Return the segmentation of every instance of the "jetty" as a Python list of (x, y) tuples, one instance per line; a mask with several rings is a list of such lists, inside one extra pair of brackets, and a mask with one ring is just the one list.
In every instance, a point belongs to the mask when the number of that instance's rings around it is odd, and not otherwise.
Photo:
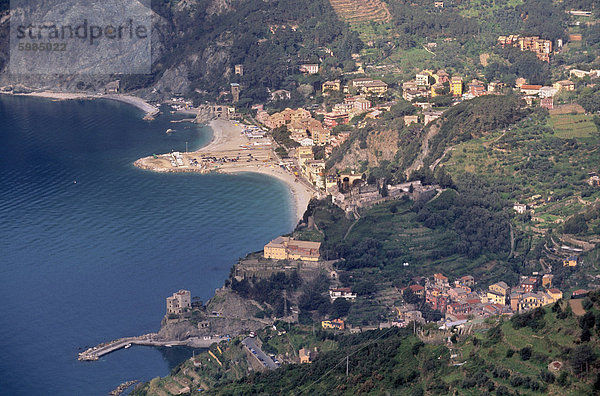
[(124, 348), (128, 345), (138, 345), (160, 347), (183, 346), (198, 348), (207, 348), (214, 343), (217, 343), (229, 339), (225, 337), (191, 337), (184, 340), (166, 340), (158, 337), (158, 333), (151, 333), (140, 336), (120, 338), (109, 342), (102, 343), (83, 352), (79, 353), (78, 361), (96, 361), (101, 357), (117, 350)]
[(132, 381), (128, 381), (121, 384), (115, 389), (108, 394), (111, 396), (118, 396), (122, 394), (124, 392), (130, 387), (134, 385), (140, 381), (136, 380), (130, 380)]

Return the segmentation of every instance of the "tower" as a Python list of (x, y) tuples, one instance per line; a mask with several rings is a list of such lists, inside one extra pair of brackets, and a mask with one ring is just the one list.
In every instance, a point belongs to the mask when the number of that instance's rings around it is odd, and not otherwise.
[(231, 83), (231, 92), (233, 99), (233, 103), (237, 103), (239, 101), (240, 89), (240, 85), (237, 83)]

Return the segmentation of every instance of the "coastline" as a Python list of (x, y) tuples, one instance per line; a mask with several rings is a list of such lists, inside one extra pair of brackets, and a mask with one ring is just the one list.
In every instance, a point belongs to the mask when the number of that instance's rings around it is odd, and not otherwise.
[(310, 189), (299, 182), (296, 182), (294, 176), (282, 170), (275, 168), (260, 167), (256, 168), (247, 167), (247, 168), (239, 167), (241, 168), (229, 169), (224, 169), (221, 173), (230, 174), (253, 173), (266, 175), (277, 179), (284, 183), (288, 186), (292, 199), (293, 210), (295, 215), (295, 220), (296, 224), (302, 219), (310, 201), (315, 195)]
[(54, 92), (55, 91), (44, 91), (25, 93), (17, 93), (0, 90), (0, 93), (8, 95), (19, 96), (26, 96), (44, 98), (58, 100), (75, 100), (86, 99), (90, 100), (95, 99), (105, 99), (117, 101), (131, 105), (145, 112), (144, 119), (150, 120), (161, 111), (157, 107), (150, 104), (143, 99), (135, 96), (118, 94), (109, 94), (105, 95), (82, 93)]
[[(233, 174), (252, 172), (273, 177), (285, 183), (288, 187), (292, 196), (292, 202), (296, 222), (302, 218), (310, 200), (315, 195), (315, 191), (298, 181), (295, 176), (271, 164), (262, 164), (254, 166), (246, 165), (239, 165), (228, 167), (223, 167), (218, 170), (220, 173)], [(25, 93), (17, 93), (0, 90), (2, 94), (17, 96), (27, 96), (58, 100), (84, 100), (103, 99), (112, 100), (131, 105), (145, 112), (144, 120), (152, 120), (160, 112), (158, 108), (150, 104), (143, 99), (135, 96), (118, 94), (97, 95), (97, 94), (44, 91)], [(239, 149), (241, 145), (248, 144), (248, 140), (241, 133), (243, 127), (233, 121), (219, 119), (210, 121), (207, 125), (212, 129), (213, 136), (208, 144), (191, 153), (192, 154), (199, 153), (231, 151)], [(137, 167), (157, 172), (181, 172), (198, 171), (195, 169), (159, 169), (146, 164), (140, 159), (134, 163)]]
[[(302, 219), (311, 198), (318, 194), (315, 190), (301, 182), (299, 178), (279, 166), (277, 162), (271, 159), (265, 159), (257, 163), (238, 162), (223, 164), (212, 169), (184, 166), (175, 168), (171, 166), (169, 161), (170, 155), (163, 155), (158, 158), (150, 157), (141, 158), (134, 162), (135, 166), (149, 171), (165, 173), (186, 172), (208, 173), (213, 172), (226, 174), (255, 173), (273, 177), (286, 184), (290, 192), (293, 207), (294, 219), (296, 223)], [(213, 133), (211, 141), (206, 145), (192, 152), (182, 154), (186, 160), (209, 153), (216, 156), (234, 156), (242, 154), (247, 155), (252, 154), (256, 157), (268, 158), (272, 156), (271, 149), (259, 148), (240, 152), (240, 146), (249, 145), (249, 139), (242, 134), (242, 125), (234, 121), (224, 120), (214, 120), (208, 123)]]

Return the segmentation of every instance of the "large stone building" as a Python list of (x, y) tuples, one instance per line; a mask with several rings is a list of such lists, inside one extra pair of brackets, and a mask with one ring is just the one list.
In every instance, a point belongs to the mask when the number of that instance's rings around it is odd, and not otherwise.
[(318, 261), (320, 257), (319, 249), (320, 249), (321, 242), (300, 241), (287, 237), (279, 236), (264, 246), (264, 257), (267, 258), (279, 260), (288, 259), (292, 260), (313, 261)]
[(190, 291), (186, 290), (179, 290), (178, 292), (174, 293), (171, 297), (167, 297), (166, 302), (167, 314), (181, 314), (192, 308), (191, 307), (191, 295)]

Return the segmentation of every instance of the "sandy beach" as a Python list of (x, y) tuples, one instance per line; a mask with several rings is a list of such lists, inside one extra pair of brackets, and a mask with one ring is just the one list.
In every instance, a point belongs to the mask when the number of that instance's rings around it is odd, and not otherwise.
[[(315, 191), (301, 183), (296, 176), (276, 165), (277, 164), (269, 164), (247, 165), (240, 164), (221, 168), (222, 173), (232, 174), (250, 172), (267, 175), (276, 178), (289, 186), (293, 199), (296, 216), (294, 220), (298, 221), (302, 218), (310, 200), (315, 195)], [(239, 149), (240, 145), (248, 144), (248, 139), (241, 134), (242, 128), (241, 124), (232, 121), (222, 120), (212, 120), (209, 125), (213, 131), (213, 138), (209, 144), (199, 149), (198, 152), (222, 151), (234, 150)]]
[(241, 133), (243, 128), (239, 123), (233, 121), (223, 120), (213, 120), (208, 124), (213, 133), (212, 139), (208, 145), (204, 146), (195, 152), (220, 151), (228, 151), (239, 150), (240, 146), (249, 144), (248, 139)]
[(20, 93), (4, 92), (0, 91), (2, 93), (18, 96), (27, 96), (45, 98), (59, 100), (95, 99), (106, 99), (118, 101), (132, 105), (140, 109), (145, 112), (145, 119), (151, 119), (159, 113), (159, 109), (140, 98), (135, 96), (114, 94), (115, 95), (96, 95), (84, 93), (73, 93), (61, 92), (45, 91), (26, 93)]
[(171, 163), (172, 157), (168, 154), (155, 157), (146, 157), (138, 160), (133, 164), (140, 168), (157, 172), (198, 172), (203, 173), (214, 172), (232, 174), (250, 172), (262, 174), (276, 178), (288, 185), (292, 196), (296, 222), (302, 218), (311, 198), (317, 194), (316, 190), (291, 173), (281, 168), (270, 148), (265, 146), (253, 147), (249, 139), (242, 133), (243, 125), (234, 121), (222, 120), (213, 120), (209, 124), (213, 132), (212, 139), (209, 144), (193, 152), (181, 154), (185, 163), (195, 160), (201, 159), (206, 156), (213, 156), (221, 158), (237, 158), (238, 160), (202, 168), (186, 165), (174, 168)]

